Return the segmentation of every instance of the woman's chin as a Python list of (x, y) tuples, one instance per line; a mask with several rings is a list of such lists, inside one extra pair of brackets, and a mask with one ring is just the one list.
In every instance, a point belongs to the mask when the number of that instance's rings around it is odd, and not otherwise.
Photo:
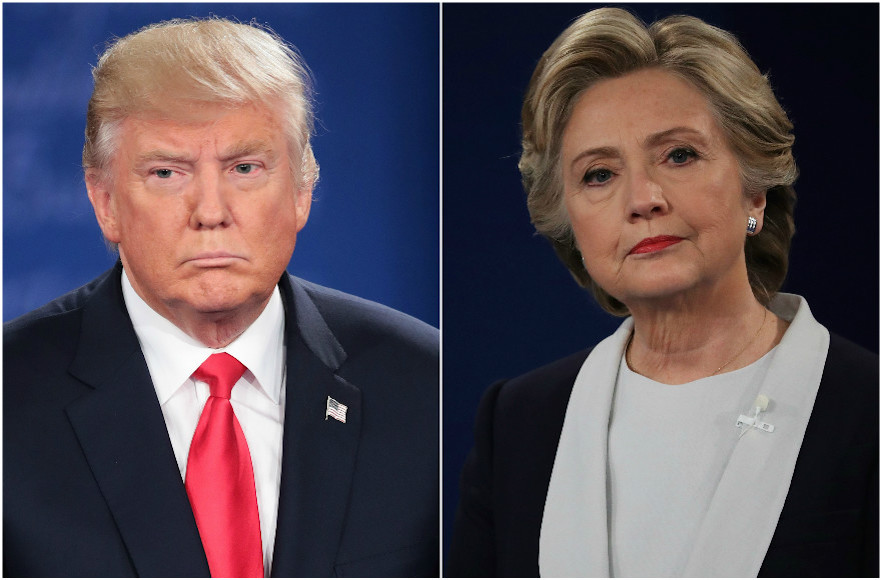
[(618, 299), (629, 307), (639, 304), (665, 304), (685, 300), (691, 297), (696, 293), (698, 286), (693, 278), (667, 275), (660, 277), (655, 277), (649, 280), (641, 280), (636, 283), (631, 284), (625, 289), (619, 293), (620, 297)]

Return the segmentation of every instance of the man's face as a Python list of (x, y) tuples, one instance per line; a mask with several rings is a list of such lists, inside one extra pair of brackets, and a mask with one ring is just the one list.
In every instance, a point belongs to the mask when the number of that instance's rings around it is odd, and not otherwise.
[(134, 115), (123, 122), (108, 179), (91, 170), (87, 175), (88, 192), (105, 237), (119, 246), (120, 258), (136, 292), (155, 310), (194, 337), (193, 326), (212, 320), (255, 318), (263, 309), (292, 255), (298, 233), (308, 218), (312, 188), (298, 185), (290, 168), (299, 168), (299, 163), (292, 164), (288, 145), (279, 117), (267, 108), (250, 105), (234, 108), (212, 105), (195, 108), (186, 121)]

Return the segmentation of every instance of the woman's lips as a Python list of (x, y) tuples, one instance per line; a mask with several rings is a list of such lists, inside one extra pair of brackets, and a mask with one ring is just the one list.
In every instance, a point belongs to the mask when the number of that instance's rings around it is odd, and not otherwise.
[(656, 237), (646, 238), (639, 242), (629, 253), (631, 254), (642, 254), (656, 252), (675, 244), (681, 241), (683, 239), (676, 236), (658, 236)]

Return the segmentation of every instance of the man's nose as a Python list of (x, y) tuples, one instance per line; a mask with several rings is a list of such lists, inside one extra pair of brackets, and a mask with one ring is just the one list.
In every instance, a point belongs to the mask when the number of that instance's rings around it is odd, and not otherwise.
[(225, 187), (221, 176), (212, 171), (202, 171), (197, 173), (193, 182), (193, 188), (190, 193), (192, 197), (191, 226), (195, 229), (207, 229), (228, 226), (232, 220), (232, 215), (229, 205), (229, 195)]

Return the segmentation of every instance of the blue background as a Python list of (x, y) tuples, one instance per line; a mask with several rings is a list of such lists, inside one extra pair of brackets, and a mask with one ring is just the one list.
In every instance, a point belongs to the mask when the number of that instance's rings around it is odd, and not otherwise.
[[(458, 480), (462, 463), (472, 444), (472, 425), (479, 397), (487, 386), (498, 379), (515, 376), (596, 343), (614, 331), (621, 321), (601, 311), (587, 292), (579, 288), (556, 257), (549, 243), (533, 234), (518, 171), (521, 99), (538, 58), (574, 18), (596, 6), (580, 4), (443, 4), (443, 158), (444, 518), (446, 547), (458, 496)], [(799, 199), (789, 275), (783, 290), (805, 295), (816, 318), (831, 330), (877, 351), (878, 329), (878, 10), (877, 4), (678, 4), (670, 5), (640, 4), (627, 6), (649, 23), (668, 14), (689, 13), (736, 34), (764, 73), (769, 70), (772, 86), (793, 121), (796, 141), (793, 149), (802, 174), (795, 186)]]
[(107, 251), (88, 200), (80, 167), (86, 109), (92, 87), (91, 70), (107, 41), (154, 22), (177, 17), (217, 15), (266, 24), (299, 49), (315, 78), (317, 130), (312, 144), (322, 171), (308, 223), (300, 234), (289, 271), (304, 278), (386, 304), (439, 326), (439, 6), (432, 4), (53, 4), (4, 4), (3, 10), (3, 320), (8, 320), (92, 279), (113, 264), (116, 256)]

